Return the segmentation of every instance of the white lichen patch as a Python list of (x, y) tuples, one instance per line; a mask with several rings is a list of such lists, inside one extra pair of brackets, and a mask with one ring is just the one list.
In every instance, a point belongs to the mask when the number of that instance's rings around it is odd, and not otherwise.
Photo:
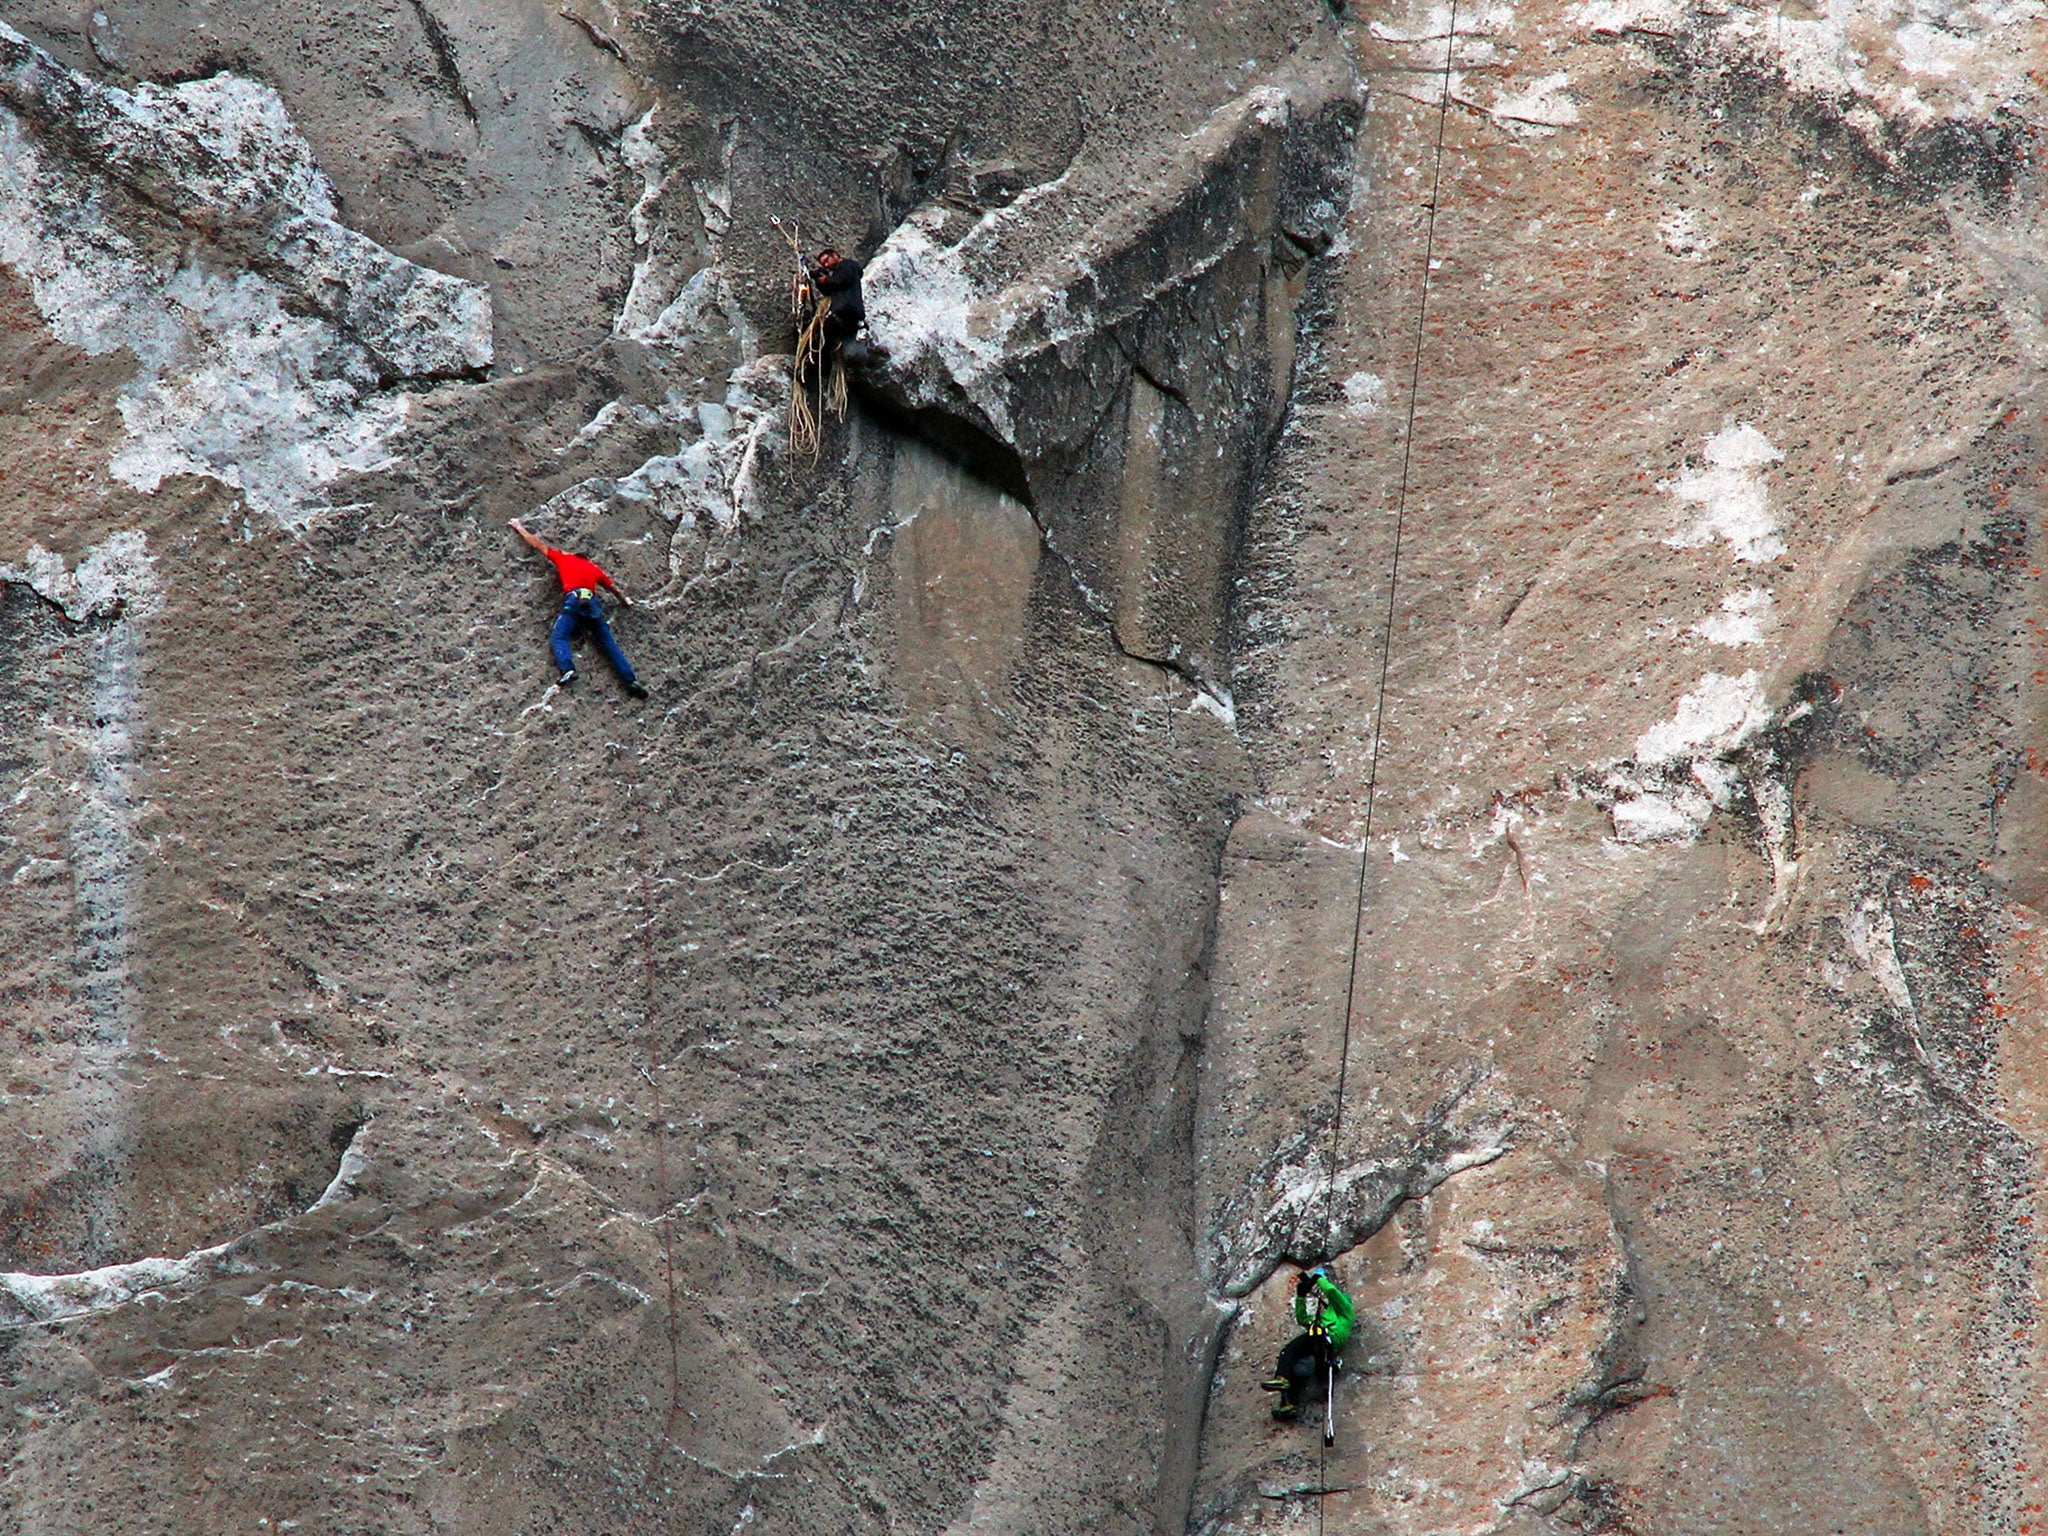
[(915, 215), (891, 235), (867, 270), (863, 288), (868, 330), (903, 376), (919, 379), (949, 379), (980, 403), (994, 425), (1007, 436), (1012, 430), (1004, 392), (984, 387), (999, 373), (1004, 355), (1005, 333), (992, 327), (990, 313), (977, 307), (961, 246), (940, 246)]
[(1828, 103), (1876, 152), (1890, 154), (1891, 123), (1922, 129), (1940, 122), (1988, 124), (2002, 114), (2022, 113), (2039, 92), (2030, 75), (2046, 6), (2039, 0), (1841, 0), (1798, 16), (1780, 6), (1735, 4), (1707, 15), (1676, 0), (1587, 0), (1566, 12), (1568, 26), (1588, 35), (1643, 33), (1691, 36), (1724, 58), (1765, 65), (1781, 74), (1794, 90)]
[(613, 325), (616, 333), (644, 344), (675, 347), (728, 334), (745, 359), (758, 354), (760, 344), (721, 257), (732, 224), (731, 159), (735, 143), (729, 130), (722, 148), (722, 170), (718, 176), (685, 181), (671, 167), (663, 147), (658, 106), (622, 130), (621, 153), (627, 166), (641, 175), (643, 189), (630, 214), (635, 250), (633, 279)]
[(1668, 252), (1679, 260), (1702, 261), (1718, 242), (1714, 236), (1702, 226), (1702, 210), (1688, 207), (1673, 207), (1657, 225), (1660, 239)]
[(1347, 410), (1353, 415), (1367, 417), (1377, 414), (1385, 405), (1388, 394), (1386, 382), (1381, 377), (1365, 371), (1357, 371), (1347, 377), (1342, 385)]
[(1769, 501), (1763, 470), (1784, 457), (1757, 428), (1745, 422), (1728, 427), (1706, 440), (1703, 451), (1704, 466), (1685, 468), (1675, 479), (1659, 483), (1658, 489), (1674, 496), (1684, 506), (1697, 509), (1689, 525), (1665, 541), (1675, 548), (1697, 548), (1718, 539), (1728, 543), (1737, 559), (1751, 564), (1776, 559), (1787, 551)]
[(18, 565), (0, 563), (0, 581), (21, 582), (58, 607), (75, 623), (123, 614), (136, 618), (154, 610), (160, 599), (160, 589), (145, 535), (139, 530), (123, 530), (88, 551), (75, 568), (67, 568), (63, 556), (32, 543)]
[[(251, 508), (297, 527), (325, 504), (324, 488), (342, 476), (389, 464), (408, 400), (388, 387), (399, 380), (464, 374), (487, 365), (491, 351), (488, 291), (401, 260), (336, 222), (332, 190), (271, 89), (233, 76), (122, 92), (69, 72), (0, 25), (5, 101), (37, 106), (36, 123), (0, 104), (0, 260), (28, 283), (38, 309), (58, 339), (97, 356), (124, 349), (138, 364), (117, 402), (128, 436), (108, 465), (112, 475), (146, 493), (176, 474), (206, 475), (243, 491)], [(211, 230), (215, 240), (193, 244), (192, 228)]]
[(1716, 810), (1727, 807), (1744, 774), (1731, 759), (1752, 742), (1771, 720), (1760, 673), (1751, 670), (1736, 677), (1711, 672), (1679, 700), (1671, 718), (1648, 727), (1636, 740), (1634, 759), (1603, 770), (1603, 797), (1611, 797), (1610, 810), (1617, 840), (1632, 844), (1688, 841), (1698, 836)]
[(1725, 756), (1744, 745), (1768, 724), (1769, 713), (1759, 673), (1749, 670), (1736, 677), (1709, 672), (1696, 687), (1681, 698), (1671, 719), (1652, 726), (1637, 737), (1636, 761), (1653, 766), (1664, 766), (1686, 759)]
[[(745, 519), (759, 516), (767, 503), (762, 481), (777, 447), (785, 443), (788, 359), (767, 356), (732, 370), (723, 401), (670, 401), (658, 408), (609, 406), (610, 420), (668, 427), (684, 440), (674, 452), (648, 457), (623, 478), (589, 477), (562, 491), (529, 514), (543, 532), (551, 519), (595, 512), (616, 498), (638, 503), (679, 530), (692, 529), (707, 521), (723, 534), (735, 531)], [(571, 445), (598, 440), (608, 423), (594, 419)]]
[(0, 1321), (49, 1323), (128, 1305), (149, 1295), (168, 1296), (188, 1291), (212, 1276), (229, 1250), (226, 1244), (173, 1259), (152, 1257), (84, 1272), (45, 1276), (22, 1272), (0, 1273)]
[(1714, 644), (1729, 646), (1745, 646), (1763, 644), (1775, 626), (1774, 599), (1768, 590), (1758, 587), (1748, 587), (1724, 597), (1718, 612), (1692, 626), (1692, 633)]
[(625, 165), (642, 176), (642, 191), (629, 216), (635, 247), (634, 275), (614, 327), (619, 334), (636, 337), (652, 326), (674, 298), (679, 285), (671, 270), (672, 260), (657, 242), (661, 231), (656, 215), (668, 182), (665, 160), (654, 132), (658, 107), (650, 107), (641, 117), (627, 126), (620, 135), (620, 152)]
[(1897, 953), (1894, 920), (1888, 903), (1877, 896), (1867, 898), (1839, 918), (1842, 934), (1859, 967), (1872, 979), (1887, 1002), (1905, 1019), (1912, 1021), (1917, 1017), (1910, 989)]
[(1202, 711), (1211, 715), (1226, 728), (1234, 731), (1238, 722), (1235, 701), (1231, 690), (1219, 684), (1209, 684), (1195, 689), (1186, 712)]

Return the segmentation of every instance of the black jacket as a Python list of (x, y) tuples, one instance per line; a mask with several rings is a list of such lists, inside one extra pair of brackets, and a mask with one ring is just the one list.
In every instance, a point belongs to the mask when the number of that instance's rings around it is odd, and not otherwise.
[(843, 258), (830, 268), (814, 267), (811, 271), (811, 280), (816, 290), (830, 299), (834, 318), (857, 321), (865, 318), (861, 286), (863, 267), (858, 260)]

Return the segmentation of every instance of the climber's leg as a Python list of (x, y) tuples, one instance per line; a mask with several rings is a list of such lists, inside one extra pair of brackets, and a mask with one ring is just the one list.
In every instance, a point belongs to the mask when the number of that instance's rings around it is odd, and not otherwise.
[(574, 674), (574, 661), (570, 643), (579, 622), (575, 599), (567, 597), (550, 634), (550, 646), (553, 660), (558, 673), (565, 675)]

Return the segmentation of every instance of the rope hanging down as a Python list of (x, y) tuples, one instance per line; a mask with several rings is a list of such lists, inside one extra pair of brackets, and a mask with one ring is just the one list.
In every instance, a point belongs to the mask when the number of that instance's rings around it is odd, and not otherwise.
[(779, 217), (770, 220), (791, 246), (794, 268), (791, 290), (792, 317), (797, 329), (790, 384), (789, 441), (793, 455), (807, 456), (814, 466), (821, 450), (823, 418), (828, 410), (838, 419), (844, 419), (849, 398), (845, 369), (836, 352), (827, 348), (826, 326), (831, 314), (831, 300), (813, 287), (797, 224), (784, 225)]
[[(647, 754), (635, 753), (627, 759), (625, 778), (627, 806), (638, 820), (629, 825), (624, 849), (635, 879), (638, 933), (643, 985), (641, 1020), (646, 1063), (638, 1069), (650, 1088), (657, 1214), (652, 1224), (658, 1229), (664, 1282), (667, 1404), (647, 1477), (650, 1488), (675, 1440), (677, 1424), (685, 1412), (680, 1391), (681, 1349), (673, 1202), (667, 1156), (667, 1112), (659, 1074), (663, 1071), (655, 926), (657, 921), (648, 861), (640, 846), (648, 829), (657, 824), (654, 806), (641, 780)], [(616, 740), (609, 745), (614, 763), (633, 749)]]
[[(1392, 641), (1397, 613), (1399, 571), (1412, 457), (1421, 360), (1433, 262), (1434, 240), (1455, 49), (1457, 0), (1450, 0), (1429, 197), (1426, 207), (1425, 243), (1411, 357), (1411, 366), (1377, 687), (1374, 709), (1354, 919), (1345, 992), (1345, 1005), (1326, 1187), (1326, 1251), (1334, 1254), (1336, 1238), (1336, 1185), (1361, 943), (1366, 887), (1385, 716)], [(1348, 1491), (1328, 1488), (1327, 1468), (1331, 1434), (1326, 1433), (1318, 1458), (1316, 1521), (1318, 1536), (1323, 1536), (1325, 1493)], [(1326, 1424), (1333, 1425), (1334, 1403), (1326, 1407)], [(1334, 1374), (1328, 1386), (1334, 1394)]]
[(1398, 585), (1412, 455), (1421, 360), (1433, 262), (1434, 241), (1454, 52), (1457, 2), (1450, 0), (1430, 193), (1426, 208), (1425, 244), (1411, 358), (1411, 367), (1376, 695), (1374, 708), (1358, 880), (1345, 995), (1345, 1006), (1326, 1188), (1326, 1248), (1333, 1247), (1336, 1236), (1335, 1190), (1358, 975), (1367, 874), (1383, 736), (1392, 640), (1397, 613)]

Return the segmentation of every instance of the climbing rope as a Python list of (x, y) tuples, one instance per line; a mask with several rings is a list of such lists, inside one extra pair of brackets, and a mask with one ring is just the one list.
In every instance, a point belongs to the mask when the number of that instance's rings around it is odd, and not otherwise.
[[(1398, 582), (1411, 470), (1420, 370), (1433, 263), (1434, 239), (1454, 61), (1457, 0), (1450, 0), (1429, 198), (1426, 205), (1425, 242), (1411, 356), (1411, 366), (1376, 695), (1374, 707), (1354, 918), (1346, 985), (1341, 1049), (1330, 1142), (1326, 1199), (1325, 1251), (1334, 1257), (1336, 1237), (1336, 1186), (1361, 946), (1369, 858), (1385, 720), (1392, 641), (1398, 608)], [(1328, 1442), (1319, 1453), (1316, 1506), (1318, 1536), (1323, 1531), (1323, 1492), (1327, 1490)]]
[(641, 1068), (651, 1090), (659, 1237), (665, 1283), (668, 1402), (649, 1480), (666, 1455), (683, 1410), (680, 1392), (680, 1331), (673, 1224), (674, 1214), (667, 1160), (667, 1120), (660, 1079), (661, 1062), (656, 954), (654, 932), (656, 918), (646, 857), (639, 850), (640, 839), (654, 823), (653, 808), (643, 789), (639, 757), (635, 756), (627, 773), (627, 802), (639, 813), (640, 825), (627, 840), (627, 853), (636, 877), (640, 944), (644, 987), (642, 1022), (647, 1063)]
[(797, 328), (790, 383), (789, 442), (793, 455), (806, 455), (815, 466), (822, 447), (822, 420), (828, 409), (837, 419), (844, 419), (847, 406), (847, 384), (844, 367), (836, 355), (827, 359), (826, 329), (831, 313), (831, 299), (815, 291), (806, 268), (799, 226), (771, 219), (791, 247), (794, 268), (791, 286), (791, 314)]
[(666, 1111), (661, 1090), (656, 965), (653, 935), (654, 916), (650, 896), (650, 887), (644, 860), (639, 861), (638, 875), (644, 981), (644, 1018), (647, 1053), (646, 1071), (651, 1089), (660, 1234), (666, 1294), (666, 1330), (669, 1360), (669, 1406), (663, 1441), (673, 1438), (675, 1421), (682, 1411), (680, 1393), (680, 1348), (673, 1224), (674, 1213), (667, 1163)]

